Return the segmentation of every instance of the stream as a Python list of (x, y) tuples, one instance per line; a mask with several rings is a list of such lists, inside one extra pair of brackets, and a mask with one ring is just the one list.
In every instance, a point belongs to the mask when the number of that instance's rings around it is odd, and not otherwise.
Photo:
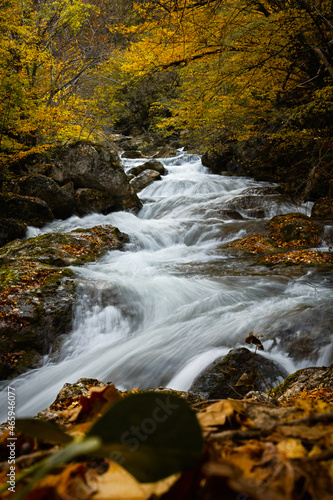
[[(301, 367), (328, 365), (332, 360), (333, 347), (332, 326), (332, 272), (302, 268), (269, 268), (254, 265), (255, 258), (231, 254), (221, 248), (229, 242), (256, 231), (274, 215), (297, 211), (310, 214), (311, 204), (300, 206), (273, 192), (271, 184), (250, 179), (209, 174), (198, 156), (179, 151), (176, 157), (161, 160), (168, 173), (139, 193), (144, 205), (138, 215), (127, 212), (117, 212), (106, 215), (94, 214), (54, 222), (41, 229), (29, 228), (29, 237), (48, 232), (64, 232), (106, 224), (114, 225), (129, 235), (130, 241), (123, 250), (111, 251), (97, 262), (80, 267), (72, 267), (77, 276), (78, 292), (73, 332), (65, 337), (58, 359), (46, 356), (44, 366), (5, 383), (0, 402), (2, 422), (7, 416), (7, 385), (16, 388), (17, 416), (32, 416), (52, 403), (65, 382), (75, 383), (81, 377), (97, 378), (104, 382), (113, 382), (118, 389), (169, 387), (179, 390), (188, 390), (196, 376), (215, 359), (228, 353), (231, 348), (248, 345), (243, 342), (251, 330), (260, 335), (265, 349), (262, 355), (278, 362), (290, 373)], [(244, 196), (261, 199), (259, 205), (265, 211), (263, 219), (253, 218), (242, 202)], [(141, 160), (123, 160), (124, 171), (143, 162)], [(231, 208), (242, 215), (243, 219), (232, 218)]]

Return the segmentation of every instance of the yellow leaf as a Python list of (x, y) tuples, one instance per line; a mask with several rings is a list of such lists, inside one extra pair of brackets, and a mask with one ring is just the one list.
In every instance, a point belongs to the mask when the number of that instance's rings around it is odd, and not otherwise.
[(278, 449), (283, 458), (293, 459), (294, 458), (302, 458), (306, 456), (307, 455), (307, 451), (299, 440), (292, 438), (288, 438), (288, 439), (281, 441), (277, 446)]
[(236, 400), (223, 400), (211, 405), (205, 410), (204, 410), (198, 414), (198, 419), (202, 427), (219, 426), (223, 426), (226, 422), (226, 420), (231, 418), (235, 413), (244, 413), (244, 409), (242, 403)]

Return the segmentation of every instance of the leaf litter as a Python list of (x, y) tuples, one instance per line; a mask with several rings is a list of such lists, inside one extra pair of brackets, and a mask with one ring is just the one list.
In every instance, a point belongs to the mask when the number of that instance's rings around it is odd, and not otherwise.
[[(333, 390), (320, 388), (308, 392), (303, 391), (297, 397), (284, 401), (261, 402), (253, 399), (210, 401), (202, 401), (193, 405), (204, 439), (203, 451), (191, 467), (181, 467), (172, 474), (166, 463), (165, 477), (149, 482), (149, 470), (143, 483), (137, 477), (136, 464), (130, 463), (131, 473), (117, 461), (93, 453), (69, 459), (68, 463), (59, 463), (34, 485), (24, 498), (28, 500), (44, 500), (53, 498), (63, 500), (82, 499), (105, 500), (109, 499), (146, 500), (202, 500), (328, 500), (333, 499)], [(135, 390), (125, 393), (119, 391), (112, 385), (91, 388), (88, 395), (62, 401), (53, 410), (57, 412), (59, 425), (51, 428), (28, 429), (29, 419), (25, 422), (26, 427), (19, 423), (17, 434), (17, 474), (24, 473), (26, 465), (38, 467), (39, 461), (58, 452), (60, 445), (54, 446), (55, 442), (66, 442), (62, 438), (62, 433), (75, 441), (78, 436), (88, 435), (93, 427), (106, 427), (105, 440), (109, 437), (127, 416), (123, 414), (119, 402), (129, 401), (126, 412), (131, 413), (131, 398), (137, 401), (148, 392)], [(8, 436), (5, 432), (0, 438), (0, 484), (5, 484), (8, 467), (5, 448)], [(139, 419), (144, 418), (146, 408), (151, 415), (152, 400), (149, 396), (139, 410)], [(182, 445), (184, 452), (193, 430), (189, 424), (187, 437)], [(6, 490), (1, 493), (4, 500), (15, 498)], [(119, 407), (117, 417), (112, 417), (111, 409)], [(27, 483), (27, 479), (17, 485), (17, 492)], [(166, 445), (162, 442), (162, 447), (157, 450), (157, 458)], [(162, 393), (147, 391), (156, 398)], [(151, 444), (158, 448), (158, 438)], [(177, 426), (176, 418), (172, 423), (172, 428)], [(164, 432), (173, 432), (169, 427)], [(174, 402), (181, 398), (174, 396)]]

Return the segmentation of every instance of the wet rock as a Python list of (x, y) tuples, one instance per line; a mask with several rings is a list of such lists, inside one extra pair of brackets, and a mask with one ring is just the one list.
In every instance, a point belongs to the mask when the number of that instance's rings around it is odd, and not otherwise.
[(4, 246), (4, 245), (13, 240), (17, 239), (24, 238), (26, 233), (27, 225), (24, 223), (14, 219), (10, 219), (0, 218), (0, 247)]
[(202, 155), (202, 164), (210, 170), (213, 174), (217, 174), (219, 175), (223, 174), (240, 175), (244, 175), (244, 171), (242, 167), (242, 163), (237, 160), (236, 158), (232, 142), (228, 146), (224, 147), (219, 150), (214, 150), (206, 152)]
[(317, 246), (321, 241), (319, 237), (322, 230), (322, 226), (314, 222), (306, 215), (299, 213), (291, 213), (284, 215), (279, 215), (272, 218), (269, 224), (270, 230), (270, 236), (277, 247), (290, 247), (307, 248)]
[(262, 218), (266, 216), (266, 212), (265, 208), (266, 206), (269, 214), (270, 205), (277, 204), (281, 201), (281, 195), (277, 194), (243, 194), (235, 197), (227, 201), (225, 205), (227, 209), (232, 209), (238, 211), (243, 212), (244, 215), (251, 217)]
[(117, 153), (106, 148), (86, 141), (81, 141), (67, 147), (57, 156), (50, 175), (55, 181), (61, 184), (72, 182), (76, 189), (83, 188), (87, 188), (108, 193), (109, 196), (114, 198), (118, 210), (139, 210), (142, 205), (134, 190), (130, 185), (127, 177), (120, 164), (119, 158)]
[(237, 212), (236, 210), (230, 209), (224, 209), (218, 212), (224, 218), (232, 220), (242, 220), (244, 219), (242, 215)]
[(56, 218), (63, 219), (70, 217), (74, 212), (74, 197), (68, 191), (63, 189), (51, 178), (41, 175), (29, 175), (20, 179), (15, 183), (13, 191), (17, 194), (23, 195), (31, 197), (36, 197), (46, 202)]
[(79, 265), (95, 260), (111, 249), (121, 248), (124, 243), (128, 241), (128, 237), (112, 226), (98, 226), (87, 230), (81, 229), (63, 234), (45, 234), (38, 237), (9, 243), (0, 250), (0, 302), (2, 306), (0, 313), (0, 378), (4, 379), (16, 376), (30, 368), (36, 367), (42, 360), (43, 356), (49, 354), (56, 355), (62, 336), (72, 331), (73, 321), (73, 310), (77, 294), (73, 271), (64, 266)]
[(0, 212), (3, 219), (14, 219), (22, 222), (28, 225), (39, 227), (41, 227), (47, 223), (54, 220), (54, 215), (49, 207), (45, 202), (38, 198), (34, 198), (30, 197), (12, 194), (6, 194), (0, 193)]
[(283, 379), (287, 376), (287, 372), (278, 364), (256, 353), (254, 353), (245, 348), (238, 348), (230, 351), (227, 356), (218, 359), (207, 368), (197, 378), (191, 386), (190, 391), (197, 393), (205, 399), (224, 399), (229, 398), (239, 399), (249, 392), (253, 387), (250, 385), (243, 385), (235, 386), (245, 372), (249, 378), (253, 369), (260, 374), (255, 377), (254, 386), (256, 390), (267, 392), (268, 388), (275, 386), (278, 381)]
[(314, 292), (314, 302), (312, 306), (299, 306), (288, 311), (281, 312), (275, 316), (271, 316), (268, 320), (261, 320), (259, 331), (263, 333), (265, 340), (270, 340), (272, 343), (270, 347), (278, 349), (285, 353), (296, 362), (301, 362), (307, 360), (315, 364), (318, 358), (323, 357), (327, 347), (331, 344), (332, 326), (332, 319), (327, 312), (331, 302), (328, 297), (326, 303), (326, 307), (316, 307), (315, 300), (315, 290)]
[(74, 398), (76, 396), (88, 396), (90, 387), (102, 387), (106, 385), (106, 384), (96, 379), (88, 378), (80, 378), (77, 382), (73, 384), (69, 383), (65, 383), (64, 385), (58, 394), (55, 400), (51, 406), (54, 405), (63, 404), (66, 400)]
[(135, 150), (131, 150), (129, 151), (125, 151), (122, 155), (123, 158), (130, 159), (134, 159), (145, 158), (145, 156), (139, 151)]
[(0, 250), (0, 265), (11, 263), (21, 260), (37, 262), (47, 265), (62, 267), (73, 265), (81, 265), (95, 260), (101, 257), (108, 251), (114, 249), (121, 249), (124, 243), (128, 242), (128, 236), (121, 232), (113, 226), (106, 225), (104, 226), (98, 226), (88, 229), (79, 229), (66, 233), (49, 233), (23, 241), (16, 241), (8, 244)]
[(281, 401), (285, 401), (291, 398), (296, 397), (303, 391), (307, 391), (307, 392), (318, 389), (333, 389), (333, 363), (328, 367), (313, 367), (301, 369), (287, 377), (285, 381), (271, 391), (271, 394), (278, 398)]
[(312, 207), (311, 216), (312, 217), (320, 219), (325, 219), (332, 220), (333, 216), (333, 203), (332, 198), (328, 197), (322, 197), (317, 200)]
[(55, 340), (60, 336), (68, 333), (72, 330), (73, 310), (75, 299), (75, 283), (72, 278), (73, 272), (68, 269), (56, 269), (48, 268), (35, 262), (22, 261), (0, 268), (0, 274), (2, 285), (0, 289), (1, 302), (3, 306), (0, 315), (0, 356), (1, 360), (0, 371), (0, 379), (6, 379), (18, 375), (30, 368), (36, 367), (42, 360), (43, 356), (52, 352)]
[(265, 216), (265, 209), (262, 207), (257, 207), (255, 208), (250, 208), (243, 211), (244, 215), (251, 218), (264, 218)]
[(153, 182), (161, 179), (161, 177), (159, 173), (153, 170), (144, 170), (144, 171), (132, 180), (130, 182), (131, 186), (132, 185), (136, 192), (140, 192), (141, 191)]
[(127, 172), (127, 175), (132, 175), (137, 176), (141, 173), (146, 170), (153, 170), (161, 174), (163, 176), (166, 172), (165, 168), (161, 162), (156, 160), (150, 160), (142, 164), (132, 168)]
[(75, 210), (77, 214), (81, 216), (94, 212), (106, 214), (114, 210), (115, 204), (116, 206), (116, 201), (114, 197), (108, 193), (100, 191), (87, 188), (81, 188), (75, 191)]

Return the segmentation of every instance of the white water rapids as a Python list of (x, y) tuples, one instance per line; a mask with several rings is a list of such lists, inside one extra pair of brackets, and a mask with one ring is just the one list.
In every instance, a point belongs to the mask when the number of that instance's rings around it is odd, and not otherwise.
[[(73, 332), (65, 337), (60, 356), (56, 363), (51, 357), (45, 360), (45, 366), (2, 385), (0, 422), (7, 419), (7, 386), (15, 387), (17, 416), (31, 416), (51, 404), (65, 382), (75, 382), (82, 377), (97, 378), (105, 382), (111, 381), (121, 389), (165, 386), (186, 391), (200, 371), (218, 357), (225, 354), (233, 347), (244, 345), (244, 339), (252, 329), (255, 334), (263, 334), (264, 355), (279, 362), (290, 372), (300, 367), (327, 364), (332, 361), (332, 332), (326, 315), (331, 306), (332, 276), (324, 272), (281, 272), (247, 264), (246, 258), (237, 258), (219, 250), (230, 241), (248, 234), (261, 220), (248, 218), (242, 208), (236, 209), (245, 216), (243, 220), (226, 219), (222, 211), (245, 190), (255, 193), (257, 188), (272, 186), (245, 178), (210, 175), (202, 165), (200, 157), (179, 152), (177, 157), (161, 160), (169, 172), (139, 194), (145, 205), (138, 215), (126, 212), (112, 213), (108, 215), (92, 214), (82, 218), (74, 217), (64, 221), (57, 221), (40, 230), (30, 228), (30, 236), (48, 232), (63, 232), (105, 224), (114, 225), (130, 236), (130, 243), (121, 251), (111, 251), (98, 262), (74, 268), (79, 284)], [(305, 359), (296, 359), (287, 354), (281, 339), (285, 332), (291, 338), (318, 336), (318, 348)], [(267, 195), (264, 207), (267, 219), (279, 213), (307, 211), (309, 207), (294, 205), (281, 197)], [(142, 162), (142, 160), (124, 160), (125, 170)], [(310, 313), (319, 323), (311, 324)]]

